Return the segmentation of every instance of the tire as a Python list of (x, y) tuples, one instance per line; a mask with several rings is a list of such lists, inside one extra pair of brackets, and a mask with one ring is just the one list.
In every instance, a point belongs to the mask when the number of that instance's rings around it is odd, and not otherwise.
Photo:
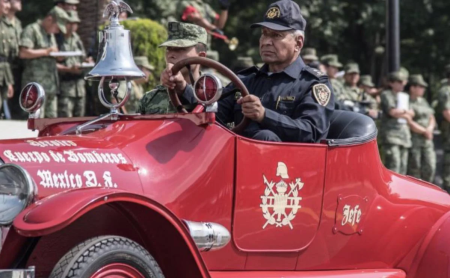
[[(151, 255), (141, 246), (137, 243), (124, 237), (112, 236), (103, 236), (90, 239), (80, 244), (72, 249), (61, 258), (52, 271), (50, 278), (88, 278), (107, 277), (112, 274), (112, 277), (134, 277), (157, 278), (165, 278), (157, 263)], [(115, 271), (122, 271), (125, 269), (126, 275), (120, 272), (119, 276)], [(113, 271), (112, 273), (107, 271)]]

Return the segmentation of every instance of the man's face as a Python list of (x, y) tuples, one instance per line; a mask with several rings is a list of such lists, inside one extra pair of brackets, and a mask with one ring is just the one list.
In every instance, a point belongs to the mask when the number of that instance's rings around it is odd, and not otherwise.
[(334, 78), (338, 72), (338, 68), (331, 66), (326, 66), (326, 73), (330, 78)]
[(11, 7), (10, 0), (0, 0), (0, 15), (5, 15), (9, 13)]
[[(191, 47), (166, 47), (166, 51), (165, 56), (166, 60), (166, 64), (171, 63), (171, 64), (175, 64), (180, 61), (187, 58), (194, 57), (205, 57), (207, 53), (203, 52), (198, 53), (194, 45)], [(181, 71), (184, 73), (188, 70), (184, 67)]]
[(413, 94), (417, 97), (423, 97), (423, 96), (425, 92), (426, 88), (419, 85), (412, 85), (410, 89)]
[(303, 45), (303, 40), (298, 41), (293, 35), (292, 31), (277, 31), (267, 28), (263, 27), (261, 31), (260, 44), (260, 54), (263, 62), (270, 64), (279, 64), (284, 63), (293, 59), (300, 51)]
[(400, 92), (404, 90), (404, 82), (402, 81), (392, 81), (390, 82), (389, 83), (389, 84), (393, 91), (398, 92)]
[(48, 25), (46, 29), (46, 32), (50, 34), (55, 34), (60, 32), (60, 28), (59, 28), (56, 20), (57, 19), (52, 16), (48, 16), (47, 21), (48, 19)]
[(22, 11), (22, 1), (20, 0), (11, 0), (11, 10), (15, 12), (19, 12)]
[(351, 86), (356, 86), (359, 81), (360, 77), (361, 76), (357, 73), (348, 73), (344, 75), (345, 84), (346, 83)]

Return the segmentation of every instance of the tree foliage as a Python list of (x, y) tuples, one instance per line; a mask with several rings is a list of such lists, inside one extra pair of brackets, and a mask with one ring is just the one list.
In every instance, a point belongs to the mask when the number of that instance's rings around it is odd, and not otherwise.
[[(308, 22), (306, 34), (306, 46), (315, 47), (320, 55), (335, 53), (339, 55), (342, 62), (354, 61), (359, 63), (363, 73), (371, 74), (379, 80), (385, 74), (386, 64), (385, 56), (386, 0), (355, 1), (351, 0), (294, 0), (301, 6), (302, 11)], [(450, 24), (450, 0), (401, 0), (401, 53), (402, 65), (409, 69), (410, 73), (422, 73), (436, 87), (443, 76), (443, 70), (446, 64), (450, 62), (450, 42), (447, 38)], [(271, 0), (247, 1), (231, 0), (230, 14), (227, 25), (224, 31), (230, 37), (237, 37), (241, 43), (235, 52), (229, 50), (227, 45), (219, 40), (213, 41), (213, 47), (220, 52), (220, 60), (229, 67), (238, 56), (250, 56), (254, 58), (255, 62), (259, 62), (258, 42), (260, 31), (249, 29), (250, 23), (261, 21)], [(135, 10), (135, 16), (146, 18), (162, 22), (169, 17), (176, 7), (179, 0), (126, 0)], [(39, 11), (45, 12), (43, 7), (51, 6), (52, 0), (45, 0), (38, 3), (31, 1), (24, 4), (25, 10), (19, 17), (26, 19), (36, 18)], [(209, 3), (217, 8), (217, 0), (203, 0)], [(159, 62), (151, 61), (159, 66)]]

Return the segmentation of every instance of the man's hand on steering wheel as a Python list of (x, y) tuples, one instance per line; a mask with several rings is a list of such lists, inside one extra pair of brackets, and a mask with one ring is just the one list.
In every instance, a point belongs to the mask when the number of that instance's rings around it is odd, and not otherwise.
[(162, 85), (171, 90), (175, 90), (175, 92), (179, 95), (181, 95), (185, 89), (187, 85), (187, 83), (184, 78), (180, 71), (178, 73), (174, 75), (172, 71), (172, 66), (173, 68), (174, 64), (168, 63), (166, 68), (161, 74), (160, 81)]
[(260, 100), (257, 96), (253, 95), (248, 95), (240, 99), (236, 102), (241, 105), (243, 114), (246, 118), (250, 119), (259, 123), (264, 119), (265, 113), (265, 109), (262, 104)]

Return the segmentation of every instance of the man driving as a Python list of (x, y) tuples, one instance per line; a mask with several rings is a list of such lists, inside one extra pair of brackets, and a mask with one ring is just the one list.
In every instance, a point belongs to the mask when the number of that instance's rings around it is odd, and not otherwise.
[[(160, 47), (166, 47), (166, 51), (165, 56), (167, 67), (161, 74), (161, 84), (151, 91), (145, 94), (143, 98), (141, 99), (137, 113), (144, 114), (157, 114), (176, 113), (177, 110), (170, 100), (167, 89), (172, 89), (176, 91), (180, 98), (182, 104), (192, 104), (196, 102), (194, 98), (191, 90), (184, 90), (191, 83), (188, 70), (184, 68), (176, 75), (172, 75), (171, 69), (175, 63), (190, 57), (206, 57), (207, 45), (207, 34), (204, 28), (193, 24), (176, 22), (170, 22), (168, 26), (168, 31), (169, 35), (167, 41), (160, 45)], [(191, 65), (191, 71), (193, 79), (196, 80), (200, 77), (200, 65)]]
[(252, 120), (250, 125), (246, 128), (243, 135), (258, 140), (283, 142), (303, 142), (314, 143), (326, 138), (330, 123), (330, 118), (334, 109), (334, 99), (328, 79), (326, 75), (315, 69), (308, 67), (299, 56), (304, 42), (306, 22), (302, 15), (298, 4), (290, 0), (281, 0), (270, 5), (264, 17), (264, 21), (251, 26), (252, 28), (261, 27), (260, 46), (260, 55), (265, 65), (260, 69), (255, 67), (249, 68), (239, 73), (241, 79), (251, 94), (242, 98), (232, 95), (219, 102), (218, 120), (223, 123), (233, 122), (237, 125), (244, 116)]

